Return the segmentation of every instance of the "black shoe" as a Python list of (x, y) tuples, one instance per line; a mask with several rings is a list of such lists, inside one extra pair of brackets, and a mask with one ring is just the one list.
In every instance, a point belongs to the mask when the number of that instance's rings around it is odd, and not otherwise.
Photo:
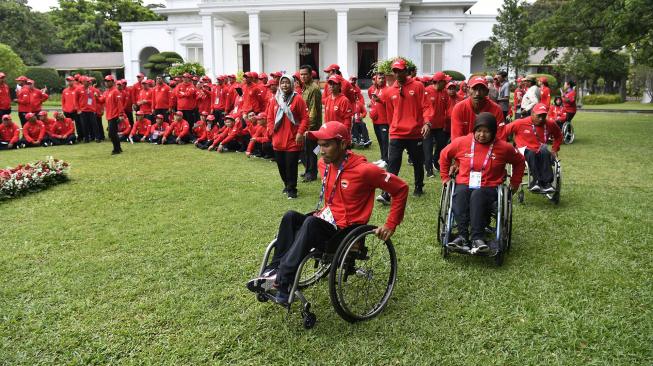
[(283, 194), (287, 194), (288, 192), (288, 188), (283, 188), (282, 193)]
[(471, 253), (474, 254), (481, 253), (485, 253), (489, 251), (489, 248), (485, 241), (481, 239), (477, 239), (472, 241), (472, 246)]
[(431, 170), (427, 170), (426, 172), (426, 176), (427, 178), (431, 178), (434, 177), (434, 172)]
[(289, 295), (290, 295), (288, 291), (284, 289), (285, 290), (279, 290), (273, 301), (278, 304), (283, 305), (288, 305), (289, 301)]
[(424, 196), (423, 195), (424, 193), (422, 187), (420, 186), (414, 188), (413, 196), (418, 197)]
[(382, 203), (382, 204), (387, 206), (388, 205), (391, 203), (390, 198), (390, 196), (386, 193), (385, 192), (376, 197), (376, 201)]
[(544, 193), (554, 193), (555, 191), (555, 189), (550, 185), (552, 184), (543, 184), (541, 188), (541, 192)]
[(307, 174), (305, 174), (303, 179), (302, 182), (307, 183), (307, 182), (311, 182), (316, 180), (316, 178), (311, 175)]
[(247, 289), (253, 292), (266, 292), (273, 288), (273, 285), (276, 280), (277, 269), (272, 269), (263, 273), (263, 275), (259, 277), (253, 279), (249, 281), (246, 285)]
[(470, 249), (469, 243), (467, 239), (466, 238), (462, 236), (458, 236), (458, 237), (448, 243), (447, 242), (447, 247), (453, 249), (461, 251), (469, 251)]
[(100, 143), (103, 141), (100, 139), (96, 139), (95, 141), (96, 143)]
[(288, 190), (287, 194), (287, 198), (290, 199), (296, 199), (298, 195), (296, 190)]
[(121, 153), (123, 151), (113, 151), (112, 150), (111, 155), (116, 155)]

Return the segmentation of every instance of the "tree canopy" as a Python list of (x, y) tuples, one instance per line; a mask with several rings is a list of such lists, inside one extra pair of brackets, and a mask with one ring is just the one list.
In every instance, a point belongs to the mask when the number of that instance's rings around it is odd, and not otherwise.
[(490, 39), (490, 45), (486, 51), (486, 65), (498, 68), (505, 68), (509, 74), (513, 69), (516, 76), (518, 70), (528, 61), (529, 44), (525, 42), (528, 29), (528, 20), (526, 16), (526, 12), (520, 0), (505, 0), (502, 8), (498, 10), (497, 23), (493, 27), (493, 33)]

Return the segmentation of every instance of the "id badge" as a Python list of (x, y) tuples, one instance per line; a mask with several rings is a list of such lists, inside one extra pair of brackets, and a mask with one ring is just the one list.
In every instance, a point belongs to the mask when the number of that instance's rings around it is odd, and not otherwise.
[(469, 188), (472, 189), (477, 189), (481, 188), (482, 174), (480, 171), (470, 171), (469, 182)]
[(87, 100), (87, 105), (92, 105), (93, 103), (93, 99), (89, 97)]
[(335, 220), (329, 207), (327, 206), (326, 206), (319, 212), (317, 216), (323, 220), (329, 223), (335, 227), (337, 230), (337, 225)]

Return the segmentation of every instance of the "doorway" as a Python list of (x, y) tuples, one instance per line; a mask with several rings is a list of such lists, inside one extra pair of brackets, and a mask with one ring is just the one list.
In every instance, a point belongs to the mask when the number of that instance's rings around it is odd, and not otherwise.
[(321, 71), (319, 67), (319, 43), (306, 43), (306, 46), (311, 50), (310, 54), (304, 56), (299, 53), (299, 48), (303, 45), (299, 42), (297, 47), (299, 58), (299, 66), (306, 65), (310, 65), (317, 73), (319, 78)]
[(378, 42), (358, 42), (358, 74), (359, 86), (364, 89), (372, 85), (372, 74), (375, 64), (378, 60)]

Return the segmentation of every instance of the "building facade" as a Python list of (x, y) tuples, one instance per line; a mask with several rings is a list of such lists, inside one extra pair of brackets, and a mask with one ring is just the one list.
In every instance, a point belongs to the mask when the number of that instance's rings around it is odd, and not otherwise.
[(188, 62), (200, 62), (211, 76), (249, 70), (261, 72), (294, 71), (302, 64), (310, 64), (320, 70), (332, 63), (339, 64), (344, 75), (368, 79), (374, 62), (400, 55), (414, 60), (420, 74), (430, 74), (440, 70), (455, 70), (467, 75), (484, 69), (484, 53), (496, 15), (472, 15), (468, 11), (478, 0), (314, 0), (310, 1), (288, 0), (168, 0), (166, 8), (153, 9), (157, 13), (167, 17), (167, 21), (121, 23), (125, 74), (127, 80), (134, 80), (137, 73), (142, 71), (148, 57), (157, 52), (176, 51)]

